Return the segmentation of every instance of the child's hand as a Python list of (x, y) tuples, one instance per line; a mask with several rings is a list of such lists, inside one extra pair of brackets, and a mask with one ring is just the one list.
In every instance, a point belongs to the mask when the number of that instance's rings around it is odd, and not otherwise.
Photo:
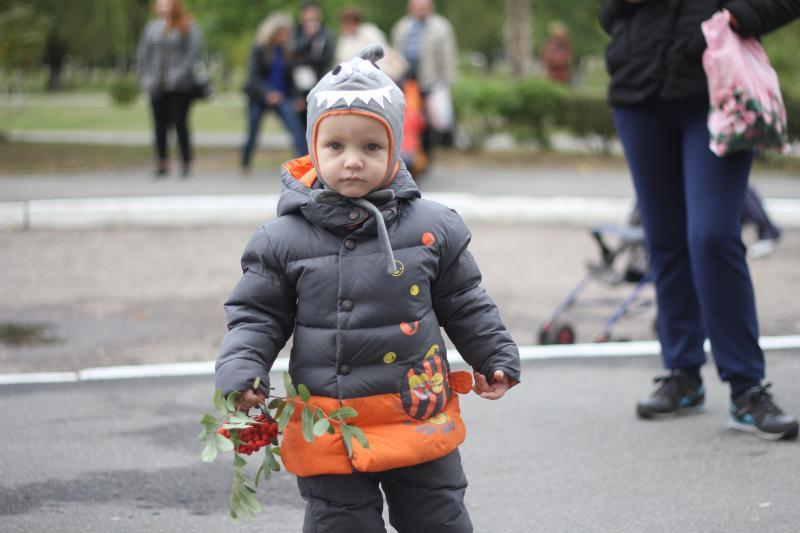
[(475, 372), (475, 380), (474, 391), (483, 398), (493, 400), (501, 398), (511, 386), (509, 378), (500, 370), (495, 370), (494, 375), (493, 383), (489, 384), (485, 376), (481, 373)]
[(246, 389), (237, 397), (236, 404), (237, 410), (242, 411), (246, 413), (249, 412), (252, 407), (265, 403), (266, 399), (266, 395), (260, 390)]

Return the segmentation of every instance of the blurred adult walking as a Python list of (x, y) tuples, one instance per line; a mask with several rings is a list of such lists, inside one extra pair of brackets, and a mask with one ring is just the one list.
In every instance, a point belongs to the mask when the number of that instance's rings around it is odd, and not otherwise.
[(407, 63), (400, 53), (393, 48), (389, 46), (387, 38), (383, 31), (374, 24), (364, 20), (362, 11), (356, 6), (344, 7), (339, 13), (340, 27), (340, 33), (337, 40), (334, 58), (336, 64), (342, 63), (357, 55), (366, 46), (375, 43), (382, 45), (385, 53), (383, 58), (377, 61), (377, 66), (393, 80), (399, 84), (407, 71)]
[[(314, 85), (330, 70), (336, 44), (335, 34), (323, 22), (323, 13), (321, 7), (315, 3), (306, 1), (301, 7), (294, 35), (294, 53), (293, 80), (299, 96), (304, 100)], [(304, 129), (306, 125), (306, 109), (304, 107), (297, 112)]]
[(734, 152), (719, 158), (709, 148), (707, 80), (701, 60), (706, 44), (700, 25), (723, 7), (732, 13), (731, 27), (743, 37), (759, 37), (800, 16), (800, 0), (678, 0), (669, 2), (652, 0), (604, 0), (600, 18), (603, 27), (612, 37), (605, 55), (610, 76), (609, 99), (636, 189), (657, 294), (659, 339), (667, 375), (657, 378), (657, 389), (638, 403), (637, 414), (644, 419), (663, 418), (701, 409), (705, 398), (700, 369), (706, 361), (703, 343), (709, 337), (719, 377), (730, 385), (731, 427), (753, 433), (768, 440), (798, 437), (798, 421), (777, 408), (765, 379), (765, 360), (758, 342), (759, 336), (754, 293), (741, 236), (741, 218), (753, 156), (753, 151)]
[(263, 21), (258, 30), (255, 43), (251, 51), (247, 80), (244, 89), (248, 99), (247, 112), (247, 129), (246, 140), (241, 153), (241, 174), (249, 175), (253, 152), (257, 145), (258, 137), (263, 116), (267, 111), (274, 111), (284, 124), (292, 139), (295, 155), (304, 155), (308, 152), (304, 129), (296, 113), (305, 105), (297, 94), (292, 75), (293, 57), (291, 51), (291, 42), (293, 26), (292, 18), (284, 12), (276, 12), (271, 14)]
[(448, 143), (452, 136), (453, 122), (451, 88), (457, 77), (457, 51), (455, 33), (449, 21), (434, 10), (433, 0), (408, 0), (408, 14), (399, 20), (391, 30), (392, 44), (403, 56), (408, 64), (408, 75), (416, 80), (425, 102), (425, 114), (429, 128), (423, 136), (423, 145), (429, 154), (435, 141), (430, 128), (434, 129), (439, 140)]
[(155, 7), (157, 18), (147, 24), (141, 37), (138, 48), (138, 66), (141, 86), (150, 96), (154, 128), (156, 157), (155, 176), (160, 178), (166, 176), (169, 170), (167, 138), (169, 129), (174, 126), (177, 136), (182, 164), (181, 173), (184, 178), (189, 176), (193, 157), (188, 118), (196, 80), (195, 71), (203, 56), (203, 42), (200, 28), (178, 0), (157, 0)]

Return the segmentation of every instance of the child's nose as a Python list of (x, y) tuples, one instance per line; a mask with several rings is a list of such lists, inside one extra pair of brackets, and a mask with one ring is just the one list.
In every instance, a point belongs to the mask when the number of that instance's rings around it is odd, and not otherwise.
[(346, 155), (345, 164), (345, 168), (352, 169), (357, 169), (362, 167), (363, 163), (361, 158), (355, 151), (351, 151)]

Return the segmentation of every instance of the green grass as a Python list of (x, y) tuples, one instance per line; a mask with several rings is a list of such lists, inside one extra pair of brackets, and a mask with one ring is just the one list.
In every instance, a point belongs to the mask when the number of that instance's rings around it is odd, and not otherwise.
[[(148, 102), (140, 95), (136, 103), (128, 107), (117, 107), (112, 104), (106, 93), (71, 93), (56, 95), (26, 95), (24, 106), (20, 107), (12, 99), (0, 98), (0, 130), (98, 130), (121, 131), (149, 131), (151, 127), (151, 113)], [(191, 122), (195, 131), (245, 133), (244, 95), (240, 93), (226, 93), (193, 105), (191, 113)], [(277, 118), (270, 115), (263, 124), (265, 131), (278, 131), (282, 127)]]
[[(153, 159), (153, 151), (151, 146), (127, 146), (64, 144), (14, 143), (0, 141), (0, 176), (15, 176), (27, 174), (62, 174), (66, 177), (76, 172), (109, 170), (150, 169)], [(209, 148), (201, 147), (195, 150), (195, 168), (207, 171), (236, 172), (239, 164), (239, 152), (237, 148)], [(280, 164), (293, 156), (289, 151), (260, 149), (255, 158), (254, 171), (279, 169)]]

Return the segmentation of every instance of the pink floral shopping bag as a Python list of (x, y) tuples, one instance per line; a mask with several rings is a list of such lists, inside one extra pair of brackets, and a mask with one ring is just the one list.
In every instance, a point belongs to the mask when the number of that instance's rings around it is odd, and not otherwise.
[(710, 99), (710, 110), (708, 118), (711, 151), (720, 156), (736, 151), (747, 150), (771, 150), (785, 153), (789, 149), (786, 126), (786, 112), (781, 94), (777, 75), (771, 65), (763, 48), (755, 38), (741, 38), (730, 28), (730, 12), (723, 10), (701, 24), (707, 47), (703, 55), (703, 65), (707, 76)]

